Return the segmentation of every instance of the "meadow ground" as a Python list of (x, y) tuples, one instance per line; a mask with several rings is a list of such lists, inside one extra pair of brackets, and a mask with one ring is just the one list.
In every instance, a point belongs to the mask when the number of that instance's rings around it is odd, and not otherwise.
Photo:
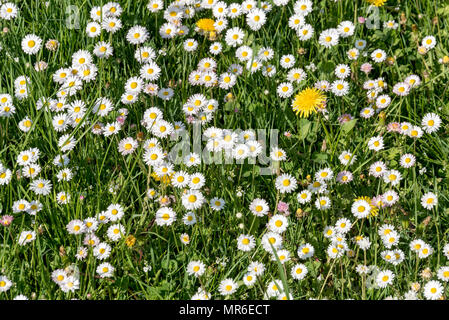
[(317, 0), (219, 1), (214, 0), (144, 1), (29, 1), (0, 2), (0, 299), (447, 299), (449, 275), (449, 177), (448, 26), (449, 6), (446, 1)]

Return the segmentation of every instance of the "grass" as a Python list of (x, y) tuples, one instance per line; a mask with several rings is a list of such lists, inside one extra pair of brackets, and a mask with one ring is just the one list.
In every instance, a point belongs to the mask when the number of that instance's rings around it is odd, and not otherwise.
[[(382, 299), (389, 296), (402, 297), (415, 280), (424, 286), (428, 279), (422, 278), (422, 271), (428, 267), (434, 273), (448, 262), (442, 250), (448, 239), (448, 201), (449, 107), (447, 96), (448, 66), (437, 61), (448, 54), (448, 6), (442, 1), (389, 1), (379, 9), (380, 29), (370, 29), (356, 21), (359, 16), (367, 16), (368, 4), (364, 1), (315, 1), (313, 12), (305, 19), (316, 31), (310, 41), (300, 41), (287, 22), (293, 11), (292, 1), (285, 7), (273, 7), (264, 26), (258, 32), (250, 32), (243, 16), (229, 21), (229, 27), (239, 26), (247, 31), (244, 43), (256, 51), (263, 46), (270, 46), (275, 53), (272, 63), (278, 71), (273, 78), (264, 77), (260, 71), (251, 75), (245, 70), (231, 90), (234, 100), (224, 103), (226, 90), (190, 86), (188, 76), (202, 58), (212, 57), (208, 51), (211, 41), (193, 31), (195, 22), (202, 17), (212, 17), (210, 10), (201, 11), (184, 23), (191, 29), (190, 35), (169, 40), (160, 38), (159, 29), (164, 21), (162, 12), (150, 13), (143, 1), (121, 1), (123, 28), (113, 35), (103, 31), (97, 38), (89, 38), (85, 31), (92, 6), (105, 4), (100, 1), (71, 1), (50, 0), (47, 8), (42, 1), (17, 1), (20, 13), (16, 19), (0, 22), (8, 31), (0, 34), (0, 92), (14, 95), (14, 79), (25, 74), (31, 79), (30, 95), (24, 100), (13, 99), (16, 112), (11, 118), (0, 117), (0, 162), (14, 172), (11, 182), (0, 187), (1, 213), (14, 215), (12, 226), (0, 228), (0, 273), (15, 283), (9, 291), (0, 294), (0, 299), (11, 299), (20, 294), (41, 299), (189, 299), (203, 286), (214, 299), (222, 299), (218, 291), (219, 283), (226, 278), (233, 278), (241, 287), (230, 297), (238, 299), (262, 299), (271, 280), (280, 279), (294, 299), (324, 298), (337, 299)], [(141, 141), (153, 137), (140, 122), (146, 109), (157, 105), (163, 112), (165, 120), (187, 122), (181, 106), (196, 92), (219, 100), (219, 108), (209, 125), (217, 128), (279, 130), (279, 146), (287, 152), (288, 158), (280, 163), (279, 171), (292, 174), (304, 188), (319, 168), (331, 167), (335, 174), (345, 169), (353, 172), (354, 180), (348, 185), (333, 183), (328, 187), (333, 208), (325, 211), (317, 210), (313, 204), (299, 205), (295, 194), (279, 194), (274, 185), (275, 175), (259, 175), (260, 164), (201, 164), (197, 169), (179, 165), (174, 169), (203, 173), (207, 184), (202, 190), (207, 199), (218, 196), (227, 202), (223, 211), (213, 211), (207, 203), (196, 211), (198, 222), (189, 228), (181, 220), (186, 210), (181, 203), (182, 190), (156, 182), (144, 160), (141, 145), (132, 155), (122, 156), (117, 150), (121, 138), (132, 137)], [(89, 109), (81, 124), (65, 131), (77, 140), (76, 148), (68, 153), (74, 177), (71, 181), (57, 182), (56, 175), (59, 170), (51, 161), (59, 154), (58, 140), (61, 135), (52, 125), (53, 112), (35, 109), (39, 97), (55, 97), (58, 87), (52, 80), (52, 74), (61, 67), (70, 67), (72, 54), (81, 49), (91, 51), (99, 40), (109, 41), (114, 48), (114, 55), (107, 59), (93, 58), (99, 72), (95, 80), (84, 86), (75, 97), (84, 101)], [(291, 98), (283, 99), (276, 94), (277, 85), (285, 80), (286, 72), (278, 63), (283, 54), (293, 54), (297, 60), (295, 66), (304, 68), (313, 62), (317, 70), (307, 71), (308, 79), (294, 86), (294, 94), (322, 79), (334, 80), (334, 67), (342, 62), (351, 66), (350, 93), (342, 98), (327, 92), (327, 117), (317, 114), (302, 120), (291, 109)], [(74, 257), (85, 235), (68, 235), (66, 225), (72, 220), (94, 217), (113, 203), (120, 203), (126, 210), (121, 222), (127, 233), (118, 243), (106, 238), (107, 224), (97, 230), (98, 237), (112, 246), (111, 256), (107, 259), (116, 269), (113, 277), (102, 279), (95, 272), (99, 263), (90, 250), (86, 260), (78, 261)], [(136, 23), (146, 27), (150, 35), (147, 45), (167, 53), (157, 57), (156, 62), (162, 69), (158, 87), (171, 87), (176, 94), (168, 101), (142, 94), (137, 103), (124, 107), (120, 101), (126, 79), (138, 74), (141, 65), (134, 57), (135, 46), (125, 41), (126, 31)], [(283, 235), (285, 249), (289, 250), (292, 260), (281, 265), (260, 244), (268, 217), (254, 218), (248, 208), (254, 198), (266, 199), (273, 213), (279, 201), (287, 202), (290, 208), (289, 227)], [(356, 221), (349, 208), (358, 196), (373, 197), (391, 188), (381, 180), (368, 175), (369, 165), (380, 159), (403, 174), (403, 181), (395, 188), (401, 200), (393, 207), (381, 209), (377, 217)], [(40, 149), (41, 176), (54, 184), (49, 196), (38, 196), (29, 190), (30, 179), (16, 177), (18, 152), (35, 147)], [(360, 118), (360, 110), (368, 104), (363, 82), (379, 77), (385, 77), (392, 102), (382, 117)], [(356, 256), (332, 259), (325, 253), (330, 241), (323, 237), (323, 229), (342, 217), (348, 217), (354, 224), (346, 240)], [(419, 126), (424, 113), (436, 112), (444, 121), (439, 131), (416, 140), (386, 130), (387, 123), (407, 121)], [(385, 222), (394, 225), (401, 235), (399, 247), (406, 256), (401, 264), (394, 266), (382, 259), (380, 253), (385, 249), (376, 231)], [(396, 276), (392, 285), (384, 289), (365, 287), (367, 279), (354, 272), (359, 263), (393, 271)], [(154, 188), (159, 195), (169, 195), (177, 199), (172, 206), (179, 219), (171, 226), (156, 226), (155, 215), (160, 203), (147, 197), (148, 188)], [(321, 30), (335, 27), (346, 19), (356, 24), (356, 33), (328, 50), (317, 43)], [(79, 269), (80, 289), (65, 294), (51, 279), (51, 271), (75, 265)], [(120, 134), (109, 137), (91, 134), (94, 123), (114, 121), (121, 107), (128, 108), (129, 114)], [(60, 44), (55, 53), (44, 48), (31, 57), (21, 50), (21, 39), (32, 32), (45, 41), (56, 38)], [(423, 83), (404, 98), (391, 93), (392, 86), (411, 74), (419, 75)], [(265, 263), (266, 271), (250, 289), (241, 281), (251, 260)], [(35, 216), (12, 212), (13, 203), (20, 199), (39, 200), (44, 208)], [(375, 64), (369, 76), (360, 71), (360, 64), (370, 61), (369, 54), (380, 47), (395, 62)], [(218, 74), (225, 72), (231, 63), (238, 63), (233, 49), (219, 36), (224, 51), (216, 57)], [(113, 101), (115, 110), (103, 118), (91, 113), (97, 97), (108, 97)], [(421, 238), (436, 251), (429, 257), (421, 260), (409, 248), (410, 241)], [(355, 39), (366, 39), (368, 56), (349, 62), (346, 52), (354, 46)], [(248, 253), (237, 250), (236, 238), (242, 233), (255, 235), (257, 247)], [(208, 268), (199, 279), (186, 274), (186, 265), (193, 260), (201, 260)], [(417, 53), (417, 46), (426, 35), (435, 35), (438, 45), (424, 56)], [(438, 205), (429, 212), (420, 205), (421, 196), (429, 190), (438, 195)], [(292, 278), (289, 270), (297, 261), (307, 265), (309, 273), (301, 282)], [(314, 257), (300, 262), (296, 253), (298, 246), (307, 242), (315, 248)], [(365, 253), (349, 240), (360, 233), (369, 237), (373, 245)], [(385, 148), (377, 153), (367, 149), (367, 140), (379, 134), (383, 134)], [(69, 4), (79, 9), (79, 29), (67, 28)], [(409, 152), (416, 156), (417, 165), (409, 169), (400, 168), (399, 156)], [(344, 149), (357, 155), (355, 165), (344, 167), (337, 158)], [(33, 229), (37, 235), (36, 240), (22, 247), (18, 242), (19, 233)], [(186, 52), (181, 45), (187, 37), (194, 37), (200, 43), (195, 53)], [(22, 133), (17, 124), (28, 115), (33, 121), (32, 131)], [(56, 203), (56, 194), (61, 190), (71, 195), (70, 204), (63, 205)], [(403, 21), (395, 31), (382, 28), (382, 23), (388, 20)], [(345, 112), (358, 119), (341, 126), (337, 119)], [(40, 59), (49, 63), (46, 70), (38, 72), (32, 66)], [(165, 151), (171, 149), (178, 141), (160, 140)], [(181, 233), (188, 233), (191, 240), (187, 246), (180, 242)], [(134, 245), (128, 246), (125, 238), (130, 235), (137, 239)], [(187, 131), (192, 135), (194, 126), (186, 124)], [(152, 267), (147, 273), (143, 270), (146, 264)]]

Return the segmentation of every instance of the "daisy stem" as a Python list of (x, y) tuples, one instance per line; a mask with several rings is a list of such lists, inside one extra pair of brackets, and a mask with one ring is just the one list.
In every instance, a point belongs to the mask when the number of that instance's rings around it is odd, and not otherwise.
[(341, 260), (340, 261), (341, 280), (341, 296), (343, 300), (344, 298), (344, 277), (343, 264)]
[(418, 272), (419, 260), (418, 253), (416, 255), (416, 259), (415, 274), (415, 281), (416, 283)]
[[(366, 277), (365, 273), (363, 273), (362, 276), (362, 300), (366, 300), (366, 289), (365, 285)], [(364, 249), (364, 266), (366, 266), (366, 252)]]
[(332, 145), (330, 137), (329, 138), (329, 133), (323, 121), (323, 118), (319, 112), (319, 120), (325, 132), (326, 138), (326, 140), (329, 145), (330, 150), (332, 150)]
[(174, 228), (172, 223), (171, 227), (174, 239), (173, 240), (176, 246), (176, 248), (179, 254), (179, 252), (180, 252), (177, 239), (176, 240), (176, 236), (175, 233)]
[(318, 296), (318, 299), (322, 298), (321, 297), (321, 295), (323, 291), (328, 279), (332, 271), (334, 264), (335, 266), (336, 259), (334, 259), (327, 274), (323, 284), (320, 290), (320, 292)]
[(201, 277), (198, 277), (198, 279), (200, 283), (200, 285), (203, 291), (206, 292), (207, 292), (205, 287), (201, 279)]
[(279, 191), (277, 191), (275, 206), (273, 214), (274, 215), (276, 214), (279, 200)]

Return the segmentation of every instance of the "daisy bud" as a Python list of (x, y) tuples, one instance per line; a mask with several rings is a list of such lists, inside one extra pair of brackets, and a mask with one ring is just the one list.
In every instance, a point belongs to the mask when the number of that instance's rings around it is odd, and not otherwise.
[(422, 55), (425, 55), (427, 53), (427, 49), (425, 47), (421, 46), (419, 47), (418, 48), (418, 53)]
[(421, 276), (423, 279), (430, 279), (432, 277), (432, 273), (430, 269), (431, 268), (425, 268), (423, 271), (422, 269)]
[(400, 24), (406, 24), (407, 19), (405, 14), (403, 11), (400, 16)]
[(396, 59), (393, 57), (388, 57), (387, 60), (386, 60), (389, 65), (393, 65), (394, 64)]
[(411, 284), (411, 289), (416, 292), (418, 292), (420, 290), (421, 286), (418, 282), (415, 282)]
[(325, 138), (322, 143), (321, 150), (321, 151), (325, 152), (323, 151), (326, 151), (327, 147)]
[(144, 133), (140, 131), (141, 132), (138, 132), (136, 137), (137, 139), (137, 141), (142, 142), (144, 139)]
[(59, 42), (57, 40), (53, 39), (50, 39), (46, 42), (45, 47), (48, 49), (46, 50), (52, 51), (56, 51), (59, 45)]

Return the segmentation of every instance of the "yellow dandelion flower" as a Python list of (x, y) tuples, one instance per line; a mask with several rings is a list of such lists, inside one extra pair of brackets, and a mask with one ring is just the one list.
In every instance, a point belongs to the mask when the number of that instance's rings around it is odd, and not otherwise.
[(215, 30), (214, 23), (216, 22), (212, 19), (205, 18), (203, 19), (198, 20), (196, 24), (199, 29), (204, 32), (214, 32)]
[(296, 95), (292, 103), (292, 107), (296, 114), (300, 114), (300, 117), (308, 117), (312, 113), (317, 112), (317, 108), (321, 108), (326, 100), (326, 96), (319, 89), (313, 88), (306, 88)]
[(154, 181), (160, 181), (160, 177), (154, 172), (152, 172), (151, 175), (152, 178), (156, 180)]
[(168, 185), (169, 184), (171, 183), (171, 180), (174, 174), (172, 173), (169, 175), (164, 175), (162, 178), (155, 173), (157, 172), (152, 172), (151, 175), (152, 179), (153, 177), (155, 181), (163, 183)]
[(133, 247), (136, 242), (136, 238), (132, 235), (129, 235), (126, 239), (125, 241), (127, 246), (131, 248), (132, 247)]
[(387, 0), (367, 0), (367, 2), (377, 7), (380, 7), (384, 5)]
[(366, 196), (362, 196), (357, 198), (353, 201), (364, 200), (369, 203), (371, 208), (370, 211), (371, 216), (375, 217), (376, 216), (378, 215), (378, 211), (379, 211), (378, 207), (372, 204), (372, 199), (370, 197)]

